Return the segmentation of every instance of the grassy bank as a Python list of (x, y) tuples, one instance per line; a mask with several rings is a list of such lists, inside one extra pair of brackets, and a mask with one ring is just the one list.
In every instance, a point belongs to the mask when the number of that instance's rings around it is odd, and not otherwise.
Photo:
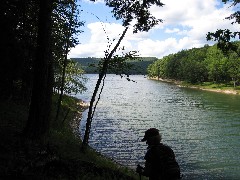
[(179, 84), (181, 86), (193, 88), (197, 88), (203, 90), (216, 92), (220, 93), (231, 94), (240, 95), (240, 86), (233, 87), (233, 85), (231, 84), (224, 84), (222, 83), (218, 84), (210, 82), (206, 82), (199, 84), (189, 84), (191, 83), (181, 82), (183, 83)]
[(171, 79), (154, 78), (150, 78), (148, 79), (163, 81), (163, 82), (167, 82), (175, 84), (178, 86), (183, 87), (194, 88), (209, 91), (221, 93), (231, 94), (240, 95), (240, 86), (233, 87), (233, 84), (229, 84), (219, 83), (219, 84), (211, 82), (205, 82), (197, 84), (193, 84), (186, 82), (182, 81), (178, 81)]
[[(34, 142), (27, 141), (21, 138), (21, 133), (26, 123), (28, 111), (28, 105), (21, 101), (16, 99), (3, 102), (0, 102), (0, 135), (1, 139), (0, 144), (0, 179), (86, 179), (93, 180), (100, 179), (139, 179), (138, 175), (130, 169), (123, 167), (94, 151), (93, 149), (89, 148), (83, 151), (81, 147), (81, 141), (74, 131), (78, 128), (79, 118), (84, 108), (79, 105), (79, 100), (75, 99), (70, 100), (72, 107), (65, 120), (68, 110), (65, 106), (62, 110), (58, 121), (51, 120), (49, 138), (43, 147)], [(52, 119), (54, 119), (55, 105), (55, 101), (54, 99)]]

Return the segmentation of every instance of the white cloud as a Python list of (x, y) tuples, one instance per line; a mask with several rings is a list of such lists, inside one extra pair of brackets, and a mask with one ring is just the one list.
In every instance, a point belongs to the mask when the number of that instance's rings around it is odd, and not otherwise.
[[(119, 24), (113, 23), (106, 23), (96, 22), (94, 23), (88, 24), (87, 27), (89, 30), (91, 34), (91, 38), (90, 38), (89, 42), (82, 44), (77, 45), (75, 48), (71, 49), (69, 57), (104, 57), (104, 51), (106, 51), (109, 47), (109, 46), (113, 47), (117, 42), (124, 30), (124, 27)], [(120, 45), (120, 47), (124, 47), (124, 51), (133, 50), (132, 43), (129, 42), (131, 41), (136, 41), (140, 39), (142, 39), (141, 36), (145, 37), (144, 33), (137, 34), (133, 36), (131, 35), (130, 31), (128, 31)]]
[(196, 21), (197, 19), (203, 15), (207, 15), (214, 11), (217, 4), (217, 0), (183, 0), (179, 1), (173, 0), (163, 0), (164, 1), (162, 2), (166, 4), (162, 7), (158, 7), (154, 6), (151, 10), (154, 16), (155, 16), (164, 20), (164, 24), (166, 25), (173, 24), (178, 24), (189, 25), (185, 22), (187, 22), (190, 20)]
[(92, 23), (87, 25), (87, 26), (90, 31), (92, 36), (91, 37), (90, 41), (91, 43), (102, 42), (107, 43), (109, 38), (110, 40), (118, 38), (120, 34), (123, 30), (124, 29), (120, 24), (112, 23), (105, 23), (95, 22), (97, 23)]
[(181, 31), (177, 28), (172, 29), (166, 28), (165, 32), (168, 33), (179, 33)]
[[(214, 43), (206, 41), (206, 34), (209, 32), (213, 32), (219, 29), (224, 29), (229, 28), (236, 31), (238, 29), (237, 25), (231, 25), (230, 21), (224, 19), (233, 12), (232, 7), (228, 5), (224, 5), (220, 8), (221, 3), (216, 0), (183, 0), (179, 1), (173, 0), (164, 0), (165, 6), (163, 7), (155, 7), (151, 8), (151, 12), (158, 18), (161, 18), (165, 21), (148, 32), (141, 32), (137, 34), (132, 34), (132, 28), (130, 28), (120, 46), (124, 46), (126, 51), (134, 50), (138, 50), (141, 56), (155, 56), (160, 58), (171, 53), (175, 53), (183, 49), (188, 49), (194, 47), (200, 47), (207, 43)], [(109, 37), (110, 42), (116, 43), (124, 29), (119, 23), (104, 23), (97, 22), (86, 25), (92, 35), (89, 41), (82, 44), (71, 50), (70, 57), (86, 57), (90, 56), (95, 57), (103, 57), (104, 52), (109, 44), (107, 38)], [(114, 42), (111, 40), (116, 39)]]
[(141, 41), (138, 44), (138, 49), (140, 53), (141, 56), (158, 56), (156, 57), (167, 55), (174, 49), (172, 48), (177, 46), (177, 40), (174, 38), (169, 38), (163, 41), (156, 41), (149, 39)]

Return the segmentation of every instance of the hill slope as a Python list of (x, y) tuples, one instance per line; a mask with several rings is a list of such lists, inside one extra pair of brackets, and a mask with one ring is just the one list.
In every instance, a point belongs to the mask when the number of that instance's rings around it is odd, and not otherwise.
[[(94, 66), (98, 65), (98, 64), (101, 59), (102, 58), (87, 57), (89, 58), (71, 58), (71, 60), (73, 60), (79, 63), (87, 74), (93, 74), (98, 73), (96, 67)], [(131, 74), (147, 74), (147, 67), (155, 61), (158, 59), (155, 57), (141, 57), (140, 60), (129, 61), (129, 63), (134, 64), (136, 68), (131, 70), (130, 73)]]

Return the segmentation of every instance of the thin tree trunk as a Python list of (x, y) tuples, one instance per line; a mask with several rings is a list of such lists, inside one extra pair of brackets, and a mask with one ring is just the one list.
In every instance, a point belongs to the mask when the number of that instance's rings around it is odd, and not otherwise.
[(235, 89), (236, 87), (236, 82), (235, 78), (232, 78), (233, 83), (234, 87)]
[(96, 97), (97, 94), (101, 83), (103, 79), (107, 72), (108, 68), (109, 61), (110, 61), (113, 55), (119, 46), (126, 33), (128, 29), (128, 27), (126, 27), (117, 43), (110, 53), (109, 52), (108, 56), (104, 58), (104, 61), (103, 66), (100, 73), (99, 72), (99, 77), (96, 84), (92, 97), (90, 103), (88, 114), (85, 131), (83, 142), (83, 146), (87, 146), (88, 145), (90, 130), (91, 130), (91, 126), (93, 115), (93, 108)]
[(57, 110), (55, 120), (56, 121), (58, 120), (59, 114), (61, 108), (61, 104), (63, 96), (64, 89), (65, 83), (66, 70), (67, 64), (67, 58), (69, 47), (69, 40), (71, 35), (71, 31), (73, 15), (74, 11), (73, 6), (72, 4), (72, 13), (70, 19), (71, 17), (69, 25), (67, 32), (66, 39), (66, 45), (64, 61), (63, 68), (62, 77), (61, 82), (60, 93), (57, 105)]
[[(69, 45), (68, 41), (69, 41), (67, 38), (66, 47), (64, 60), (63, 69), (61, 83), (60, 92), (59, 99), (58, 97), (57, 110), (55, 120), (56, 121), (58, 120), (59, 114), (61, 108), (61, 104), (63, 96), (65, 81), (66, 72), (67, 62), (67, 57)], [(66, 37), (69, 38), (69, 35)], [(68, 34), (70, 34), (69, 32)]]

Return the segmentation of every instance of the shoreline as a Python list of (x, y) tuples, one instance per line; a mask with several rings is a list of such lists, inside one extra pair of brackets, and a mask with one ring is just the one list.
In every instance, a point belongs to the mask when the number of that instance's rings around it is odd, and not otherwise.
[(154, 80), (164, 82), (170, 83), (174, 84), (179, 87), (185, 87), (189, 88), (202, 90), (207, 91), (219, 93), (229, 94), (236, 95), (240, 95), (240, 92), (238, 90), (230, 89), (226, 89), (226, 90), (218, 88), (214, 89), (207, 88), (195, 86), (193, 85), (184, 85), (182, 81), (180, 81), (169, 79), (158, 78), (154, 77), (156, 78), (149, 78), (147, 79)]
[[(82, 117), (82, 113), (88, 109), (89, 107), (89, 103), (84, 101), (80, 99), (77, 100), (78, 111), (75, 116), (70, 122), (70, 126), (75, 137), (76, 136), (82, 143), (82, 139), (79, 130), (81, 125)], [(135, 169), (130, 168), (124, 165), (119, 163), (114, 159), (108, 156), (104, 155), (100, 152), (97, 151), (97, 149), (95, 149), (90, 146), (89, 147), (90, 149), (94, 151), (97, 155), (104, 159), (108, 161), (110, 161), (115, 164), (118, 168), (128, 168), (128, 171), (135, 172)]]
[(34, 141), (27, 137), (21, 136), (27, 120), (28, 114), (28, 103), (17, 99), (5, 100), (1, 102), (0, 114), (3, 115), (2, 119), (4, 123), (0, 127), (1, 140), (0, 145), (3, 149), (0, 164), (0, 177), (7, 179), (17, 178), (24, 179), (83, 179), (123, 179), (136, 180), (138, 176), (134, 172), (119, 166), (108, 158), (95, 151), (94, 149), (86, 148), (86, 151), (83, 151), (78, 129), (81, 121), (82, 112), (86, 109), (88, 104), (77, 98), (71, 97), (73, 101), (67, 101), (69, 106), (63, 106), (61, 115), (58, 121), (54, 121), (54, 116), (57, 109), (55, 105), (58, 99), (54, 96), (52, 104), (52, 110), (51, 123), (49, 127), (49, 132), (44, 142)]
[(79, 141), (82, 141), (79, 131), (80, 125), (82, 118), (82, 113), (88, 109), (89, 105), (88, 103), (83, 101), (84, 100), (79, 99), (78, 100), (77, 104), (78, 110), (75, 116), (70, 122), (70, 126), (75, 136), (81, 140)]

